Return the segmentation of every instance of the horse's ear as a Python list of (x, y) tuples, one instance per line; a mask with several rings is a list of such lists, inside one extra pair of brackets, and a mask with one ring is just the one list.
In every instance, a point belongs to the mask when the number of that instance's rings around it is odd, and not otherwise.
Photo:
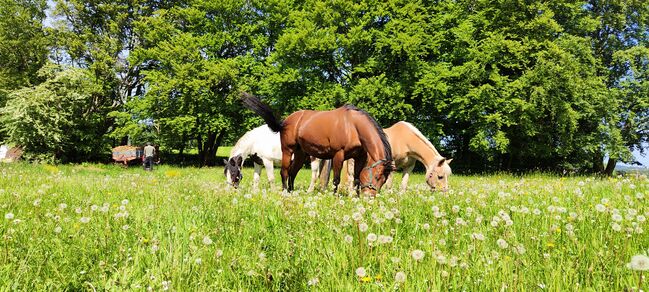
[(227, 165), (228, 164), (228, 160), (227, 159), (223, 159), (224, 163), (224, 165)]
[(236, 164), (234, 165), (239, 166), (242, 164), (243, 159), (241, 155), (238, 155), (234, 157), (234, 160)]
[(439, 160), (438, 163), (438, 167), (442, 167), (446, 161), (446, 158), (443, 158)]
[(451, 158), (452, 159), (448, 159), (447, 158), (446, 163), (449, 164), (451, 163), (453, 159)]

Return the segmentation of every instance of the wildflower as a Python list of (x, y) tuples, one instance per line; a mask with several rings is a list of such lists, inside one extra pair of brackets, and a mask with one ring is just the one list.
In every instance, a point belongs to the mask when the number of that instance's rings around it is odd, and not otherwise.
[(202, 241), (204, 245), (211, 245), (213, 242), (210, 237), (206, 235), (207, 236), (204, 236)]
[(151, 251), (154, 253), (158, 251), (159, 250), (159, 246), (157, 244), (153, 244), (151, 247)]
[(362, 215), (358, 212), (354, 212), (352, 215), (352, 219), (355, 221), (360, 221), (362, 219)]
[(649, 269), (649, 257), (645, 255), (640, 254), (632, 257), (630, 262), (627, 265), (628, 268), (632, 270), (641, 271), (648, 271)]
[(165, 291), (169, 289), (169, 287), (170, 281), (163, 281), (161, 282), (162, 288)]
[(362, 233), (363, 232), (367, 231), (368, 227), (368, 225), (367, 224), (363, 222), (364, 223), (360, 223), (359, 225), (359, 229)]
[(424, 230), (428, 230), (430, 229), (430, 225), (427, 223), (426, 223), (422, 225), (422, 227)]
[(637, 221), (640, 222), (644, 222), (646, 221), (646, 217), (643, 215), (638, 215), (636, 218)]
[(319, 279), (317, 277), (313, 277), (315, 278), (310, 279), (307, 284), (309, 285), (307, 286), (314, 286), (318, 284), (319, 283)]
[(473, 233), (472, 236), (473, 239), (481, 241), (484, 241), (485, 239), (484, 235), (481, 233)]
[(200, 258), (196, 258), (195, 261), (196, 264), (198, 265), (202, 264), (202, 259)]
[(364, 276), (366, 277), (362, 277), (361, 280), (362, 282), (366, 283), (371, 282), (372, 278), (369, 276)]
[(502, 238), (497, 240), (497, 245), (502, 249), (506, 249), (508, 247), (508, 243)]
[(33, 206), (38, 207), (40, 205), (41, 199), (36, 199), (35, 201), (34, 199)]
[(317, 211), (311, 210), (308, 212), (308, 216), (313, 218), (316, 217), (317, 213), (315, 212)]
[(14, 218), (14, 214), (10, 212), (5, 214), (5, 219), (10, 220), (12, 220)]
[(373, 242), (377, 240), (377, 235), (373, 233), (369, 233), (367, 236), (367, 240), (370, 242)]
[(85, 224), (89, 222), (90, 220), (90, 218), (88, 217), (81, 217), (80, 220), (80, 222)]
[(218, 258), (222, 257), (223, 253), (224, 252), (220, 249), (217, 249), (215, 253), (216, 257)]
[(75, 209), (75, 213), (77, 214), (81, 214), (82, 212), (82, 208), (78, 207)]
[(54, 229), (54, 232), (58, 234), (59, 233), (63, 230), (62, 229), (60, 226), (56, 226)]
[(617, 232), (621, 231), (622, 227), (617, 223), (613, 223), (612, 225), (612, 229)]
[(393, 239), (391, 236), (384, 235), (380, 235), (378, 238), (379, 243), (383, 244), (390, 243), (394, 240)]
[(623, 219), (623, 217), (619, 214), (613, 214), (612, 216), (612, 220), (618, 222), (622, 221)]
[(545, 245), (549, 248), (554, 248), (555, 246), (556, 245), (552, 242), (549, 242)]
[(129, 201), (128, 199), (124, 199), (121, 201), (121, 205), (126, 205), (130, 202)]
[(460, 211), (460, 207), (456, 205), (452, 206), (452, 212), (454, 213), (458, 213)]
[(384, 215), (385, 219), (390, 220), (392, 220), (394, 217), (394, 213), (393, 213), (390, 211), (386, 211)]
[(63, 210), (67, 208), (67, 204), (63, 203), (62, 203), (60, 204), (59, 205), (59, 209)]
[(125, 232), (127, 230), (131, 227), (128, 225), (123, 225), (122, 228)]
[(358, 267), (355, 272), (358, 277), (365, 277), (367, 275), (366, 271), (364, 267)]
[(344, 240), (346, 241), (344, 242), (351, 243), (352, 243), (353, 239), (353, 237), (349, 235), (345, 235)]
[(413, 250), (411, 254), (412, 258), (416, 261), (419, 261), (423, 259), (425, 254), (424, 251), (420, 250)]
[(400, 283), (404, 283), (406, 280), (406, 274), (404, 272), (400, 271), (395, 274), (395, 282)]

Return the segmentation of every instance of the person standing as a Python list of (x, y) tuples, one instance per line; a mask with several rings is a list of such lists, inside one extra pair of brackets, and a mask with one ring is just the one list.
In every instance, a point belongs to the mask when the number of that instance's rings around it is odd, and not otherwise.
[(153, 168), (153, 160), (155, 153), (155, 147), (149, 142), (147, 142), (145, 147), (144, 148), (144, 169), (147, 170), (152, 170)]

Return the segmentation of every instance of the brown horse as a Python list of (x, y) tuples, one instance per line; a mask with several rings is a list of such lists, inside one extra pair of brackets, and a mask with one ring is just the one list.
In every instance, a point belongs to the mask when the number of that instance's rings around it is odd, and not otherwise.
[(293, 191), (295, 177), (309, 155), (322, 159), (332, 159), (334, 174), (334, 192), (339, 184), (342, 165), (344, 160), (352, 158), (357, 162), (354, 172), (360, 183), (360, 189), (365, 193), (374, 195), (382, 187), (393, 168), (391, 150), (387, 137), (380, 126), (368, 113), (351, 105), (347, 105), (330, 111), (319, 111), (305, 110), (294, 112), (282, 121), (275, 116), (269, 106), (263, 103), (257, 98), (248, 94), (243, 93), (243, 104), (262, 117), (273, 131), (280, 133), (282, 152), (282, 167), (281, 172), (283, 188), (289, 191)]

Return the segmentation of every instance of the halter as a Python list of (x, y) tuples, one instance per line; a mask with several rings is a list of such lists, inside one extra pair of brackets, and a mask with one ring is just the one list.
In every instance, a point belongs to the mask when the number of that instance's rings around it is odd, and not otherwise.
[(377, 187), (372, 183), (373, 181), (373, 168), (383, 163), (388, 162), (388, 160), (382, 159), (381, 159), (377, 161), (370, 166), (369, 167), (365, 167), (365, 169), (369, 169), (369, 183), (366, 185), (360, 185), (360, 188), (368, 188), (378, 191)]

